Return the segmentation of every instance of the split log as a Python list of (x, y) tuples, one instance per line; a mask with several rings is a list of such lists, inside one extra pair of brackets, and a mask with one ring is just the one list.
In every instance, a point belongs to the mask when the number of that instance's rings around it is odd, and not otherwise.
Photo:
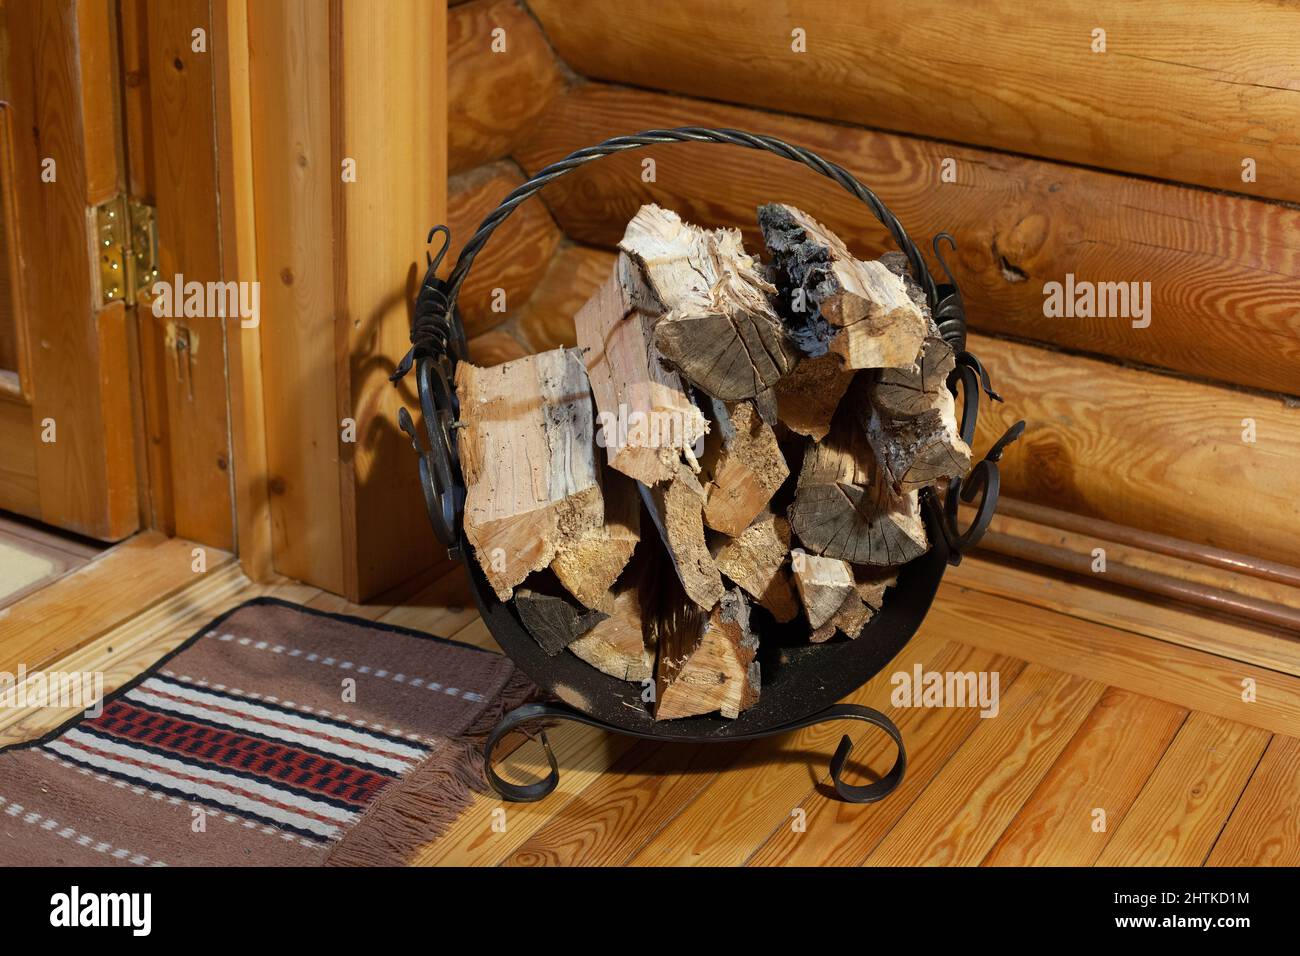
[(810, 625), (815, 631), (833, 618), (849, 598), (862, 602), (857, 596), (852, 569), (846, 561), (807, 553), (797, 548), (792, 554), (792, 566), (793, 576)]
[(596, 608), (605, 601), (611, 588), (627, 566), (640, 539), (640, 501), (635, 482), (621, 473), (609, 468), (598, 468), (602, 476), (602, 495), (604, 502), (604, 523), (601, 527), (589, 530), (567, 548), (556, 555), (551, 568), (570, 593), (588, 608)]
[(765, 508), (773, 495), (790, 474), (772, 428), (762, 420), (754, 404), (747, 401), (728, 403), (710, 399), (713, 425), (705, 439), (704, 451), (700, 461), (706, 480), (704, 486), (705, 495), (704, 522), (710, 528), (731, 536), (739, 536)]
[(569, 644), (568, 649), (581, 659), (604, 673), (625, 681), (639, 683), (650, 679), (654, 672), (654, 647), (647, 643), (643, 622), (642, 599), (639, 587), (635, 580), (619, 587), (607, 599), (602, 606), (608, 616), (589, 631)]
[(758, 220), (769, 252), (774, 259), (781, 310), (793, 340), (807, 356), (816, 357), (830, 352), (841, 357), (846, 368), (863, 369), (911, 366), (919, 351), (928, 325), (899, 277), (880, 262), (856, 260), (836, 235), (796, 207), (780, 204), (767, 204), (759, 208)]
[(855, 564), (882, 565), (901, 565), (925, 552), (929, 543), (920, 512), (918, 492), (913, 491), (900, 495), (894, 493), (849, 405), (844, 405), (836, 415), (830, 432), (822, 442), (810, 442), (804, 456), (794, 500), (787, 513), (794, 531), (806, 549), (815, 554), (845, 560)]
[(645, 204), (628, 225), (619, 248), (632, 257), (640, 269), (644, 284), (658, 302), (653, 341), (659, 353), (688, 380), (710, 395), (729, 402), (754, 397), (769, 389), (795, 365), (795, 354), (769, 298), (776, 291), (760, 271), (761, 265), (744, 251), (740, 231), (732, 229), (707, 230), (683, 222), (676, 212)]
[(515, 607), (524, 626), (548, 655), (554, 656), (609, 617), (605, 611), (588, 609), (578, 602), (551, 575), (539, 575), (537, 579), (517, 588), (514, 598)]
[(677, 475), (670, 481), (648, 487), (642, 483), (639, 487), (642, 497), (670, 556), (678, 578), (688, 597), (705, 611), (713, 608), (725, 590), (718, 570), (706, 542), (703, 523), (704, 491), (697, 478), (684, 464), (679, 464)]
[(766, 512), (757, 517), (751, 525), (720, 549), (715, 559), (718, 569), (729, 579), (748, 593), (779, 622), (784, 623), (793, 619), (798, 612), (798, 603), (785, 565), (790, 543), (790, 526), (785, 518)]
[(971, 449), (961, 438), (956, 417), (954, 398), (947, 385), (948, 376), (955, 366), (955, 357), (950, 346), (938, 335), (926, 337), (918, 362), (909, 369), (883, 369), (866, 390), (866, 400), (853, 402), (875, 455), (894, 491), (901, 494), (968, 474), (971, 462)]
[(458, 442), (467, 491), (464, 513), (464, 531), (489, 582), (500, 599), (509, 600), (513, 588), (530, 573), (547, 567), (555, 558), (603, 523), (604, 507), (596, 470), (591, 395), (579, 350), (573, 349), (538, 353), (487, 370), (462, 361), (455, 372), (462, 427)]
[(758, 639), (749, 629), (749, 608), (739, 588), (726, 591), (711, 612), (705, 613), (682, 595), (675, 601), (661, 602), (653, 627), (658, 650), (654, 719), (663, 720), (718, 712), (731, 720), (758, 701), (760, 689), (759, 663), (756, 658)]
[(777, 418), (794, 432), (820, 440), (828, 433), (835, 411), (854, 378), (855, 370), (843, 368), (837, 356), (828, 353), (816, 358), (803, 358), (791, 373), (780, 380), (774, 388), (778, 406)]
[(583, 350), (599, 419), (598, 441), (605, 449), (609, 466), (647, 485), (670, 480), (683, 457), (694, 462), (693, 449), (708, 427), (702, 414), (686, 394), (680, 376), (662, 364), (653, 345), (653, 324), (657, 302), (649, 312), (645, 305), (654, 299), (643, 288), (638, 270), (625, 253), (618, 256), (611, 276), (574, 318), (578, 346)]
[(839, 632), (855, 640), (882, 605), (885, 590), (896, 582), (896, 575), (891, 573), (885, 578), (871, 572), (875, 569), (854, 568), (853, 572), (855, 581), (854, 590), (845, 597), (844, 602), (822, 626), (813, 630), (809, 638), (812, 643), (823, 643)]

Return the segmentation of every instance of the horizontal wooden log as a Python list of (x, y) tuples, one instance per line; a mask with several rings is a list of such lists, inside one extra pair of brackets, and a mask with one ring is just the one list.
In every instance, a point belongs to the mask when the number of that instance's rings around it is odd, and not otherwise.
[(542, 351), (559, 347), (574, 347), (577, 343), (574, 317), (594, 292), (611, 274), (616, 256), (615, 251), (576, 244), (564, 241), (554, 254), (541, 281), (520, 309), (513, 310), (508, 326), (519, 340), (529, 346), (532, 351)]
[[(1300, 410), (1278, 400), (973, 334), (969, 346), (987, 366), (1004, 403), (982, 401), (973, 458), (978, 462), (991, 443), (1019, 418), (1029, 423), (1025, 438), (1008, 450), (1001, 466), (1004, 493), (1122, 524), (1293, 564), (1300, 563), (1300, 543), (1292, 531), (1300, 525), (1300, 474), (1293, 466), (1300, 457)], [(579, 298), (595, 289), (613, 255), (608, 251), (579, 247), (591, 266), (572, 268), (573, 275), (592, 275), (572, 291)], [(1246, 445), (1241, 440), (1246, 418), (1255, 421), (1256, 443)]]
[[(1300, 202), (1300, 129), (1295, 120), (1300, 102), (1300, 24), (1293, 5), (1246, 0), (1150, 0), (1137, 11), (1123, 0), (1077, 0), (1039, 5), (1006, 0), (936, 8), (903, 0), (878, 0), (867, 15), (860, 0), (830, 0), (764, 6), (760, 15), (749, 0), (612, 4), (599, 0), (535, 0), (530, 5), (562, 59), (585, 76), (968, 143), (1228, 190)], [(1249, 156), (1257, 161), (1258, 182), (1242, 182), (1242, 161)], [(1097, 29), (1104, 31), (1104, 52), (1097, 51)], [(658, 126), (644, 121), (626, 130)]]
[(978, 462), (991, 442), (1019, 418), (1028, 422), (1023, 438), (1007, 450), (1001, 465), (1002, 493), (1141, 529), (1288, 563), (1300, 562), (1300, 470), (1300, 410), (1282, 401), (981, 336), (971, 336), (969, 347), (984, 363), (1004, 403), (982, 402), (973, 456)]
[[(504, 322), (512, 310), (523, 306), (544, 275), (562, 236), (542, 202), (535, 200), (521, 205), (500, 225), (477, 257), (457, 299), (468, 338), (473, 338)], [(494, 210), (504, 196), (524, 181), (517, 167), (507, 161), (480, 167), (448, 180), (448, 224), (454, 241), (442, 265), (443, 276), (449, 273), (462, 246), (470, 239), (484, 218)]]
[[(1300, 315), (1294, 293), (1300, 271), (1300, 212), (1270, 203), (1053, 163), (677, 97), (592, 84), (557, 99), (515, 157), (530, 171), (609, 136), (637, 129), (699, 124), (759, 130), (807, 147), (850, 170), (878, 194), (919, 242), (946, 229), (957, 238), (958, 252), (949, 254), (973, 327), (1274, 391), (1300, 394)], [(613, 247), (640, 204), (655, 201), (702, 225), (739, 225), (750, 248), (762, 248), (754, 206), (776, 198), (800, 207), (842, 236), (857, 256), (875, 258), (893, 246), (866, 208), (830, 181), (775, 155), (711, 144), (673, 144), (602, 159), (556, 181), (543, 193), (565, 233), (580, 242)], [(1044, 284), (1068, 279), (1091, 282), (1149, 282), (1150, 326), (1136, 329), (1129, 318), (1045, 318)], [(943, 160), (953, 159), (957, 182), (941, 182)], [(656, 182), (643, 182), (641, 162), (654, 158)]]
[(455, 174), (507, 156), (514, 143), (528, 130), (553, 96), (563, 90), (564, 82), (556, 59), (537, 23), (516, 0), (478, 0), (453, 8), (447, 16), (448, 42), (447, 57), (448, 159), (449, 173)]

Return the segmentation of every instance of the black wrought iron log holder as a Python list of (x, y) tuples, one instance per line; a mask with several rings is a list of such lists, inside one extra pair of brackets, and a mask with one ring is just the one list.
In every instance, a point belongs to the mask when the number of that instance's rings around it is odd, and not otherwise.
[[(962, 297), (942, 252), (941, 244), (956, 245), (946, 232), (935, 237), (933, 249), (948, 281), (936, 284), (918, 247), (882, 201), (845, 169), (805, 149), (769, 136), (730, 129), (685, 127), (620, 136), (575, 152), (543, 169), (504, 198), (464, 246), (446, 281), (435, 274), (450, 244), (450, 231), (442, 224), (429, 232), (428, 243), (441, 234), (442, 247), (427, 259), (427, 270), (416, 300), (409, 351), (391, 378), (395, 381), (415, 371), (427, 449), (408, 410), (399, 410), (399, 426), (410, 438), (418, 458), (420, 477), (433, 530), (452, 558), (465, 560), (480, 611), (493, 635), (527, 675), (548, 690), (580, 684), (594, 689), (585, 710), (562, 703), (530, 703), (508, 713), (487, 740), (484, 753), (487, 782), (505, 799), (521, 803), (541, 800), (559, 785), (559, 766), (544, 728), (538, 734), (550, 767), (546, 777), (531, 784), (512, 784), (498, 776), (492, 756), (503, 736), (520, 727), (567, 720), (639, 738), (697, 743), (754, 740), (833, 721), (859, 721), (882, 730), (898, 748), (892, 769), (863, 787), (845, 783), (842, 776), (853, 742), (844, 734), (830, 762), (830, 776), (837, 794), (847, 802), (868, 803), (886, 798), (903, 780), (907, 756), (900, 731), (887, 716), (869, 707), (836, 702), (879, 671), (906, 644), (930, 606), (944, 570), (977, 544), (993, 517), (999, 494), (999, 460), (1007, 445), (1019, 438), (1025, 423), (1017, 422), (994, 444), (965, 481), (953, 478), (942, 497), (932, 489), (922, 491), (922, 512), (932, 545), (929, 551), (903, 567), (882, 608), (858, 640), (819, 646), (819, 655), (778, 676), (784, 686), (765, 688), (759, 703), (735, 720), (695, 717), (655, 723), (637, 709), (619, 682), (574, 658), (547, 658), (529, 637), (510, 607), (495, 599), (463, 538), (462, 521), (465, 492), (455, 436), (459, 407), (453, 384), (456, 364), (467, 357), (466, 337), (455, 301), (475, 258), (503, 220), (553, 180), (600, 157), (653, 145), (688, 142), (724, 144), (770, 152), (802, 164), (836, 182), (865, 205), (893, 237), (924, 294), (941, 334), (957, 356), (947, 386), (961, 398), (961, 435), (968, 445), (974, 440), (980, 392), (999, 402), (985, 369), (966, 348), (967, 325)], [(958, 522), (959, 501), (972, 502), (980, 497), (971, 524), (963, 531)]]

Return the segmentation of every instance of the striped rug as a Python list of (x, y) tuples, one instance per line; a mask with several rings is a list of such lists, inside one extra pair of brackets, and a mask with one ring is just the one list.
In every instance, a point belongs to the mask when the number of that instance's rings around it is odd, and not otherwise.
[(506, 657), (429, 635), (349, 617), (325, 614), (274, 599), (260, 597), (221, 616), (141, 676), (45, 738), (0, 751), (0, 865), (332, 865), (401, 863), (453, 823), (482, 782), (481, 742), (502, 714), (528, 698), (532, 688)]

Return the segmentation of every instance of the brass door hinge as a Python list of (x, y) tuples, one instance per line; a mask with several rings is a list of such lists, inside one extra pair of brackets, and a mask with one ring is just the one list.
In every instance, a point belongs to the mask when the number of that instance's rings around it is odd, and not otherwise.
[(159, 275), (157, 232), (154, 207), (120, 195), (94, 208), (94, 238), (98, 259), (97, 277), (99, 281), (101, 306), (122, 300), (129, 305), (147, 301), (149, 292)]

